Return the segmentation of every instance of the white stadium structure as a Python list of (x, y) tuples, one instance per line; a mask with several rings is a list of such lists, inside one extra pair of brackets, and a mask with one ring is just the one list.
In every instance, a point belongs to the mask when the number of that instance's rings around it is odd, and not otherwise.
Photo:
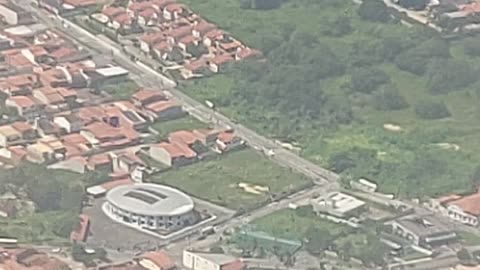
[(194, 210), (194, 202), (189, 196), (173, 188), (161, 185), (141, 183), (143, 184), (126, 185), (117, 187), (109, 191), (106, 196), (107, 201), (104, 206), (104, 210), (108, 216), (115, 220), (137, 227), (152, 230), (162, 230), (173, 231), (198, 222), (198, 215)]

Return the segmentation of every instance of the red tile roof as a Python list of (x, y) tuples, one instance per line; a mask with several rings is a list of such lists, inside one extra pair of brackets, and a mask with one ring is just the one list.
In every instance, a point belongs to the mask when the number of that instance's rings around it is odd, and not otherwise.
[(24, 108), (34, 106), (35, 104), (35, 102), (30, 98), (26, 96), (12, 96), (14, 97), (10, 97), (6, 100), (9, 100), (17, 104), (17, 106)]
[(88, 234), (89, 227), (90, 223), (90, 220), (88, 216), (84, 214), (80, 214), (82, 215), (79, 215), (79, 223), (78, 223), (76, 228), (71, 232), (70, 237), (70, 241), (75, 242), (82, 242), (86, 241)]
[(218, 66), (234, 60), (232, 56), (228, 54), (222, 54), (215, 56), (211, 61), (212, 63)]
[(125, 12), (125, 9), (120, 7), (107, 6), (102, 9), (102, 13), (110, 19), (111, 19), (117, 15), (122, 13)]
[(191, 149), (186, 145), (181, 143), (169, 143), (163, 142), (152, 147), (158, 147), (162, 148), (167, 152), (170, 154), (171, 158), (177, 158), (182, 157), (189, 158), (193, 158), (197, 156), (197, 154)]
[(192, 26), (187, 25), (185, 26), (181, 26), (170, 30), (167, 35), (176, 39), (181, 38), (184, 36), (189, 35), (192, 31)]
[(179, 104), (173, 101), (158, 101), (153, 103), (152, 103), (145, 106), (147, 109), (152, 111), (156, 113), (158, 113), (173, 107), (179, 106)]
[(151, 33), (146, 33), (139, 39), (142, 41), (150, 45), (152, 45), (161, 41), (166, 40), (166, 37), (164, 33), (162, 32), (149, 32)]
[(446, 204), (448, 205), (452, 205), (456, 206), (460, 208), (465, 212), (466, 212), (475, 216), (480, 216), (480, 191), (478, 192), (461, 198), (450, 202)]
[(34, 130), (33, 129), (33, 127), (29, 124), (25, 122), (16, 122), (10, 125), (18, 131), (23, 134), (24, 133), (28, 131)]
[(218, 140), (226, 144), (231, 143), (234, 139), (236, 137), (233, 132), (223, 132), (218, 135)]
[(236, 260), (236, 261), (226, 264), (221, 267), (221, 270), (241, 270), (246, 268), (246, 265), (242, 262), (240, 260)]
[(145, 101), (151, 98), (156, 97), (160, 98), (165, 99), (165, 96), (162, 91), (157, 91), (153, 89), (149, 89), (143, 88), (145, 89), (141, 89), (132, 95), (132, 98), (137, 100), (141, 102)]
[(180, 130), (182, 131), (178, 131), (170, 133), (168, 138), (170, 142), (175, 143), (182, 143), (187, 145), (191, 145), (200, 140), (200, 138), (190, 131)]
[(149, 252), (142, 255), (141, 256), (142, 259), (147, 259), (151, 261), (162, 270), (169, 270), (175, 268), (175, 264), (173, 260), (163, 251), (155, 251), (153, 252)]

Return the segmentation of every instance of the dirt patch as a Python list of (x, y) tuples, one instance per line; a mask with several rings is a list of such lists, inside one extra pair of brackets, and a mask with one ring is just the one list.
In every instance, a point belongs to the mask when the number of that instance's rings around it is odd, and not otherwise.
[(402, 131), (404, 129), (401, 126), (389, 123), (387, 123), (383, 125), (383, 128), (389, 131), (398, 132)]

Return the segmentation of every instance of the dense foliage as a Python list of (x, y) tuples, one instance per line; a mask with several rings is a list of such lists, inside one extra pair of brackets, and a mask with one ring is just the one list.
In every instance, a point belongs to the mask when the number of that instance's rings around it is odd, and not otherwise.
[[(365, 0), (359, 5), (350, 1), (308, 0), (287, 1), (278, 9), (266, 12), (245, 11), (223, 2), (204, 1), (182, 0), (188, 3), (230, 31), (248, 44), (262, 50), (265, 61), (243, 61), (221, 75), (187, 86), (186, 91), (202, 100), (210, 100), (231, 117), (267, 135), (288, 141), (298, 141), (304, 156), (322, 165), (329, 166), (349, 178), (367, 177), (378, 183), (381, 191), (407, 196), (435, 195), (473, 189), (471, 176), (477, 164), (471, 161), (480, 158), (478, 134), (480, 103), (480, 83), (476, 74), (480, 68), (480, 46), (477, 38), (462, 40), (444, 40), (436, 31), (417, 25), (406, 27), (391, 16), (390, 11), (380, 0)], [(424, 170), (416, 165), (428, 160), (428, 167), (440, 167), (435, 170)], [(406, 5), (415, 5), (421, 1), (402, 1)]]

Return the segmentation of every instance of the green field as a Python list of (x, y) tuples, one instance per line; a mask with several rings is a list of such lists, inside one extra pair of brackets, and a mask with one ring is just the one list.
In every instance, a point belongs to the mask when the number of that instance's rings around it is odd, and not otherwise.
[(340, 233), (347, 227), (327, 221), (313, 214), (304, 216), (298, 214), (298, 211), (289, 209), (284, 210), (281, 210), (267, 216), (255, 220), (252, 224), (256, 230), (263, 231), (277, 237), (281, 237), (289, 239), (303, 240), (305, 234), (310, 227), (318, 227), (326, 230), (335, 235)]
[[(258, 68), (258, 63), (245, 64), (212, 78), (185, 83), (183, 91), (201, 101), (212, 100), (222, 112), (267, 136), (296, 141), (303, 147), (302, 155), (318, 164), (330, 167), (352, 178), (366, 177), (378, 183), (381, 191), (409, 197), (437, 196), (448, 193), (470, 191), (474, 187), (471, 176), (479, 164), (480, 154), (480, 94), (478, 81), (466, 85), (448, 84), (463, 74), (448, 75), (466, 65), (469, 72), (479, 72), (480, 57), (466, 54), (463, 40), (443, 42), (438, 35), (420, 26), (407, 27), (397, 22), (383, 23), (361, 19), (357, 13), (358, 6), (351, 1), (309, 0), (289, 1), (279, 9), (263, 11), (241, 9), (237, 0), (205, 0), (201, 1), (183, 0), (195, 11), (215, 23), (248, 45), (262, 50), (269, 62), (275, 63)], [(321, 55), (329, 55), (328, 50), (333, 51), (333, 63), (342, 63), (343, 71), (327, 75), (309, 85), (296, 87), (316, 68), (295, 72), (310, 62), (295, 64), (303, 55), (297, 56), (295, 49), (309, 50), (301, 46), (310, 46)], [(388, 82), (373, 92), (353, 92), (351, 82), (357, 69), (374, 68), (388, 77)], [(408, 104), (401, 109), (381, 110), (376, 108), (377, 97), (382, 94), (383, 89), (395, 91)], [(436, 120), (422, 118), (417, 110), (424, 100), (433, 103), (444, 103), (451, 116)], [(402, 64), (415, 69), (416, 61), (424, 56), (426, 72), (417, 74), (399, 67), (411, 51), (413, 64)], [(351, 30), (336, 37), (328, 31), (336, 28), (342, 20), (349, 20)], [(396, 125), (400, 130), (394, 131), (383, 128), (385, 124)], [(268, 72), (264, 80), (255, 77), (255, 73)], [(315, 58), (324, 65), (317, 68), (328, 70), (331, 63), (326, 64)], [(449, 63), (453, 68), (449, 71), (440, 70)], [(291, 81), (296, 83), (279, 90)], [(322, 94), (315, 93), (314, 88), (319, 88)], [(384, 59), (389, 53), (394, 55), (389, 59)], [(437, 51), (442, 56), (430, 55)], [(442, 50), (445, 42), (448, 51)], [(301, 33), (303, 42), (297, 40)], [(290, 33), (289, 42), (284, 38)], [(452, 79), (441, 79), (450, 75)]]
[(183, 130), (191, 130), (195, 129), (210, 128), (207, 124), (201, 122), (191, 116), (187, 116), (181, 118), (167, 121), (163, 121), (157, 122), (152, 125), (152, 128), (159, 132), (159, 137), (164, 138), (168, 137), (168, 134), (176, 131)]
[(191, 195), (235, 209), (245, 209), (250, 207), (269, 198), (269, 194), (260, 194), (260, 195), (248, 193), (238, 187), (238, 183), (245, 183), (268, 186), (272, 194), (281, 194), (308, 182), (307, 180), (298, 175), (278, 166), (252, 150), (240, 150), (242, 151), (233, 152), (225, 156), (219, 156), (218, 159), (207, 161), (202, 161), (195, 164), (168, 171), (154, 176), (151, 181), (176, 187)]

